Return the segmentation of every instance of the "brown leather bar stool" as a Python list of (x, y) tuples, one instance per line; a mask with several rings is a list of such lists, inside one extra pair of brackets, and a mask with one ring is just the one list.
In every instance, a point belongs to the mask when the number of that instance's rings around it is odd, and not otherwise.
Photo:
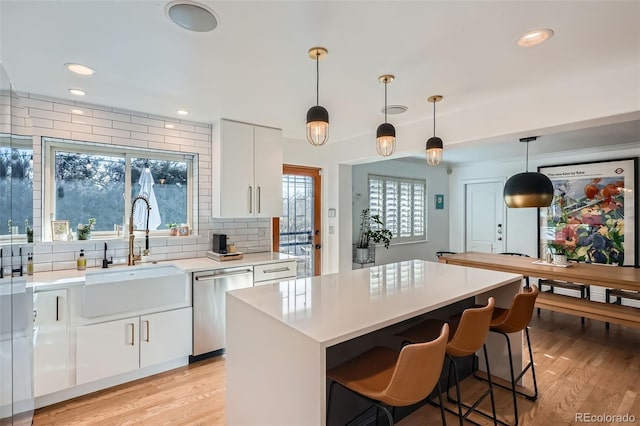
[[(533, 401), (537, 400), (538, 392), (532, 350), (529, 333), (528, 326), (534, 311), (535, 302), (539, 292), (537, 287), (534, 285), (528, 289), (514, 296), (511, 307), (507, 309), (499, 308), (495, 308), (492, 317), (490, 331), (503, 335), (506, 340), (509, 359), (509, 369), (511, 377), (511, 388), (494, 382), (495, 385), (508, 390), (512, 391), (515, 420), (515, 425), (519, 424), (516, 394), (520, 394)], [(514, 375), (511, 343), (509, 338), (508, 333), (514, 333), (521, 332), (525, 331), (529, 355), (529, 362), (517, 376)], [(529, 394), (516, 390), (516, 384), (522, 378), (530, 367), (531, 369), (534, 387), (534, 394)], [(474, 374), (476, 378), (483, 379)]]
[[(446, 354), (449, 364), (447, 394), (450, 400), (457, 404), (458, 412), (450, 411), (459, 416), (461, 426), (464, 421), (472, 412), (476, 412), (497, 422), (489, 362), (485, 341), (488, 334), (495, 303), (494, 297), (490, 297), (487, 305), (482, 307), (464, 309), (459, 322), (452, 322), (450, 327), (454, 330), (446, 349)], [(484, 351), (489, 387), (473, 404), (469, 405), (463, 403), (461, 399), (459, 381), (456, 366), (456, 359), (474, 355), (481, 347)], [(434, 335), (444, 322), (436, 319), (428, 319), (398, 334), (407, 342), (419, 342), (432, 339)], [(477, 409), (480, 403), (485, 399), (488, 394), (491, 400), (492, 416)], [(453, 370), (457, 401), (449, 396), (449, 380)], [(467, 410), (463, 413), (462, 407)]]
[[(327, 371), (326, 376), (333, 381), (330, 386), (327, 409), (327, 423), (329, 423), (331, 400), (333, 388), (336, 383), (368, 400), (375, 406), (382, 409), (389, 421), (390, 426), (394, 424), (392, 409), (387, 407), (409, 406), (426, 399), (437, 385), (443, 423), (445, 425), (445, 419), (439, 382), (444, 360), (445, 351), (449, 335), (449, 325), (443, 324), (439, 335), (432, 341), (404, 346), (400, 351), (384, 347), (375, 347), (340, 365)], [(352, 423), (368, 411), (367, 409), (347, 424)]]

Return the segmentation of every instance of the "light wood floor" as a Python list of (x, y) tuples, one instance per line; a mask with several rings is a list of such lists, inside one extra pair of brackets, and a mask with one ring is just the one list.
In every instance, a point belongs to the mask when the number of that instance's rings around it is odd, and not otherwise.
[[(535, 403), (519, 397), (520, 425), (559, 425), (580, 424), (575, 420), (576, 413), (607, 414), (630, 414), (635, 416), (635, 425), (640, 424), (640, 330), (613, 325), (607, 332), (602, 322), (586, 320), (586, 326), (581, 327), (579, 318), (557, 313), (542, 311), (540, 318), (535, 315), (530, 326), (540, 395)], [(225, 380), (224, 357), (218, 357), (38, 410), (34, 417), (34, 425), (221, 425), (225, 423)], [(436, 407), (426, 406), (399, 422), (403, 426), (414, 426), (440, 423), (439, 411)], [(498, 411), (503, 419), (510, 420), (511, 396), (506, 391), (496, 390)], [(463, 384), (463, 396), (480, 389), (484, 385), (470, 377)], [(447, 423), (457, 425), (457, 418), (448, 414)]]

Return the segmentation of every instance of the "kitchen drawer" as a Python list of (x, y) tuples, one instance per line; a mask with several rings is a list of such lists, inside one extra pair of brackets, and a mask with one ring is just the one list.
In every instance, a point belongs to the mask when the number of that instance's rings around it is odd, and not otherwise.
[(282, 262), (259, 265), (254, 265), (254, 284), (264, 281), (281, 279), (294, 278), (296, 275), (297, 261), (288, 261), (286, 262)]

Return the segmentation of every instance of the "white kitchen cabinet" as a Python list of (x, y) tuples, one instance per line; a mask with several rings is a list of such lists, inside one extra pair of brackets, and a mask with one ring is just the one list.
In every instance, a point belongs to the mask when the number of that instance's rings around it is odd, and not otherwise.
[(131, 371), (139, 367), (139, 316), (114, 321), (77, 327), (76, 332), (76, 384), (81, 384)]
[(69, 384), (69, 317), (68, 294), (66, 289), (38, 292), (34, 293), (34, 324), (35, 328), (34, 359), (34, 396), (39, 396), (67, 388)]
[(187, 356), (191, 354), (191, 307), (180, 309), (78, 327), (76, 331), (76, 384), (86, 383)]
[(192, 351), (192, 308), (181, 309), (147, 315), (140, 317), (140, 368), (157, 364), (190, 355)]
[(212, 163), (212, 193), (213, 197), (212, 212), (214, 217), (232, 218), (237, 217), (279, 217), (282, 213), (282, 133), (280, 129), (271, 128), (227, 120), (221, 120), (218, 129), (218, 133), (213, 142)]

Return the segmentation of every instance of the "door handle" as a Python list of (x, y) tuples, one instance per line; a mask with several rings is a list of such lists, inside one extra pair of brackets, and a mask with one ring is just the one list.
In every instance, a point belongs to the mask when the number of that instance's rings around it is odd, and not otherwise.
[(316, 244), (315, 247), (315, 249), (320, 249), (321, 247), (321, 245), (320, 244)]
[(133, 346), (135, 345), (134, 336), (135, 325), (133, 323), (129, 323), (130, 327), (131, 327), (130, 332), (131, 330), (131, 343), (130, 341), (131, 346)]
[(261, 187), (259, 186), (257, 186), (257, 213), (261, 213)]

